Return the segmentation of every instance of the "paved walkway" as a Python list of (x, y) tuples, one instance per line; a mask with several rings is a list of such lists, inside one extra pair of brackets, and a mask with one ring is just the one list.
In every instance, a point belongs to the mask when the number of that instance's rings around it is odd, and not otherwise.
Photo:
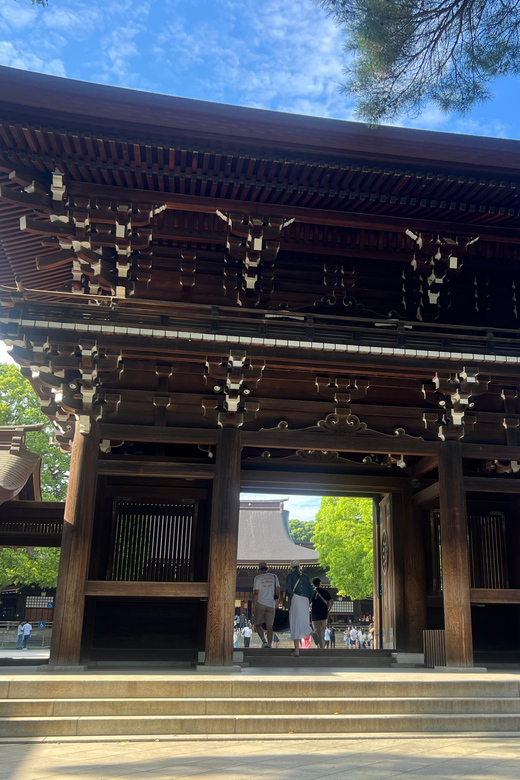
[(116, 778), (132, 778), (144, 780), (176, 780), (180, 778), (196, 778), (200, 780), (345, 780), (383, 780), (387, 778), (461, 780), (518, 780), (520, 776), (520, 738), (457, 738), (385, 738), (334, 740), (246, 741), (115, 742), (0, 745), (0, 780), (105, 780)]
[(0, 647), (0, 659), (21, 659), (19, 658), (28, 659), (49, 659), (50, 650), (49, 647), (44, 648), (40, 647), (29, 647), (25, 650), (19, 650), (12, 648)]

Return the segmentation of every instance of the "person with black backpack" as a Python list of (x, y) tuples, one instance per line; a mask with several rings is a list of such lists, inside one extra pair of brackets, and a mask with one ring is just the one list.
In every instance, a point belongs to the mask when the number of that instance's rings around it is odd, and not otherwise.
[(325, 645), (325, 631), (327, 627), (330, 610), (332, 609), (333, 601), (328, 590), (320, 587), (321, 582), (320, 578), (316, 577), (312, 581), (314, 592), (311, 601), (311, 616), (313, 628), (318, 640), (317, 642), (319, 649), (324, 649)]

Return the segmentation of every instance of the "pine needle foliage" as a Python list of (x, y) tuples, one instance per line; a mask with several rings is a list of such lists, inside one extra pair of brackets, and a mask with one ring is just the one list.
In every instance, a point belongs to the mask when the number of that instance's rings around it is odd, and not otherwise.
[(477, 103), (491, 99), (490, 83), (499, 76), (518, 74), (520, 70), (520, 0), (316, 0), (334, 19), (343, 30), (349, 63), (345, 71), (344, 92), (356, 99), (356, 115), (372, 124), (395, 120), (403, 115), (418, 116), (427, 103), (434, 104), (444, 112), (465, 114)]

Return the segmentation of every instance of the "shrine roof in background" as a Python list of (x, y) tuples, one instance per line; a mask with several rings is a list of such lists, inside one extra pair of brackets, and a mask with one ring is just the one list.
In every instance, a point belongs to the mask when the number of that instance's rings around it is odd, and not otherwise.
[(253, 501), (240, 501), (240, 511), (239, 532), (237, 562), (238, 566), (258, 565), (259, 561), (265, 561), (270, 566), (289, 566), (292, 560), (299, 560), (303, 564), (318, 564), (318, 553), (313, 549), (309, 549), (296, 544), (290, 536), (288, 525), (288, 518), (289, 512), (284, 509), (284, 501), (269, 501), (255, 500)]

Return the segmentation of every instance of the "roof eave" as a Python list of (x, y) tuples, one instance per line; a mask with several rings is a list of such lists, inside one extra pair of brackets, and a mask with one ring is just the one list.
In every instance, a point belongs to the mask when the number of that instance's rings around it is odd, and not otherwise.
[(171, 132), (180, 131), (207, 138), (210, 134), (221, 139), (253, 142), (328, 152), (360, 154), (373, 159), (389, 158), (474, 166), (480, 169), (498, 168), (505, 170), (520, 169), (520, 141), (384, 126), (373, 130), (361, 123), (306, 116), (176, 97), (90, 83), (0, 66), (0, 109), (24, 108), (48, 117), (70, 118), (80, 123), (97, 122), (112, 127), (124, 127), (127, 132), (132, 128)]

